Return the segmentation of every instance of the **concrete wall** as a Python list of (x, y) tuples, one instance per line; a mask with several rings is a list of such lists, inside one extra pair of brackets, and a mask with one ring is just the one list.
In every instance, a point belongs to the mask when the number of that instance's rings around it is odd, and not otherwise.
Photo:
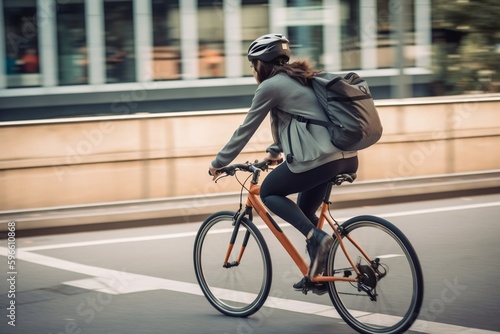
[[(209, 194), (235, 191), (239, 189), (237, 182), (229, 177), (214, 185), (207, 173), (209, 163), (244, 118), (246, 109), (215, 112), (152, 114), (112, 117), (0, 123), (0, 211), (121, 201)], [(388, 180), (407, 177), (496, 169), (500, 169), (500, 95), (489, 95), (379, 101), (377, 103), (384, 127), (384, 135), (378, 144), (360, 153), (359, 180)], [(271, 141), (269, 122), (265, 121), (237, 161), (263, 159), (265, 149)]]

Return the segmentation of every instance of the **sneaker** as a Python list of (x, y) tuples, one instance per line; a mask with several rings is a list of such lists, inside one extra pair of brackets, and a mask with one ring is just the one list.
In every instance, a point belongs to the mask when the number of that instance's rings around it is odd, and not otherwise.
[(325, 264), (327, 255), (334, 241), (332, 237), (325, 232), (319, 229), (314, 229), (312, 234), (306, 241), (309, 246), (311, 257), (311, 263), (309, 269), (309, 277), (313, 278), (319, 275), (322, 275), (325, 269)]
[(318, 295), (322, 295), (326, 293), (327, 292), (327, 288), (326, 284), (322, 283), (319, 283), (309, 282), (307, 287), (308, 288), (304, 289), (304, 284), (307, 284), (303, 278), (302, 280), (294, 284), (293, 283), (293, 288), (297, 291), (309, 291), (309, 290)]

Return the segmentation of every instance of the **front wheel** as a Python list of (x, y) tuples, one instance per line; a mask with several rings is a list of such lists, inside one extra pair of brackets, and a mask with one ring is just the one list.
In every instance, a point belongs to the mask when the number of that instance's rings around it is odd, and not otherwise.
[[(342, 318), (353, 328), (359, 332), (368, 334), (383, 333), (401, 333), (409, 329), (419, 314), (423, 298), (423, 276), (419, 260), (411, 244), (401, 231), (392, 224), (382, 218), (371, 216), (359, 216), (351, 219), (342, 224), (342, 240), (350, 256), (361, 275), (357, 274), (352, 264), (346, 259), (339, 240), (335, 240), (327, 260), (327, 275), (341, 277), (358, 277), (358, 283), (338, 281), (328, 283), (329, 294), (333, 304)], [(369, 258), (368, 260), (355, 245), (356, 242)]]
[[(259, 310), (265, 302), (270, 290), (272, 278), (272, 270), (270, 254), (262, 234), (252, 222), (244, 217), (236, 221), (234, 212), (226, 211), (213, 214), (204, 221), (197, 234), (194, 246), (194, 266), (196, 277), (205, 296), (212, 306), (225, 315), (241, 317), (249, 316)], [(236, 223), (239, 227), (235, 227)]]

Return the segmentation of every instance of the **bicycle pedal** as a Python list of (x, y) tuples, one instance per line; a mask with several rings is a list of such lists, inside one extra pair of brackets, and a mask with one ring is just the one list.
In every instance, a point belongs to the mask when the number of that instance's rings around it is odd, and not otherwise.
[(306, 295), (310, 289), (311, 281), (309, 277), (304, 277), (302, 280), (302, 293)]

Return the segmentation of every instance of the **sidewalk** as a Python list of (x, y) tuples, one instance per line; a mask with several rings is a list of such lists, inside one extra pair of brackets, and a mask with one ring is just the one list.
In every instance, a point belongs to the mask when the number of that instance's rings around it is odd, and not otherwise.
[[(0, 232), (7, 231), (7, 221), (15, 221), (18, 231), (49, 229), (52, 234), (54, 228), (83, 228), (89, 229), (106, 228), (115, 228), (137, 226), (145, 226), (149, 224), (158, 224), (190, 222), (200, 220), (211, 213), (222, 210), (238, 210), (239, 198), (239, 193), (226, 193), (222, 194), (158, 199), (94, 204), (69, 207), (57, 207), (10, 211), (0, 211)], [(336, 208), (420, 200), (425, 200), (457, 196), (500, 192), (500, 170), (487, 171), (390, 180), (358, 182), (343, 185), (333, 190), (334, 204)]]

